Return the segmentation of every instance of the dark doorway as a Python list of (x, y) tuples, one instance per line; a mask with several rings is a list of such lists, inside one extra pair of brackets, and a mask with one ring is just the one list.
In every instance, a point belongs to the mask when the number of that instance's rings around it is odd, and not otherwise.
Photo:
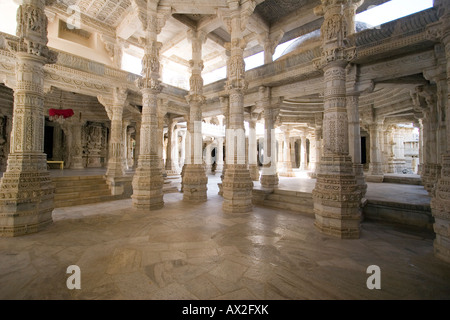
[(48, 154), (47, 155), (47, 159), (49, 159), (53, 158), (53, 132), (54, 128), (51, 126), (45, 126), (44, 139), (44, 153)]
[(362, 136), (364, 137), (361, 137), (361, 164), (365, 164), (367, 163), (366, 150), (366, 137)]

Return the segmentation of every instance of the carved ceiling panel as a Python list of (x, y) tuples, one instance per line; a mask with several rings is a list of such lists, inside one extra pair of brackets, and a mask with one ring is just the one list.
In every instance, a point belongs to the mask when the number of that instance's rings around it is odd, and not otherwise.
[[(312, 1), (310, 0), (266, 0), (265, 1), (256, 6), (255, 10), (264, 20), (270, 24), (272, 24), (278, 21), (287, 15), (304, 6), (310, 3)], [(321, 0), (314, 0), (319, 6)]]
[(109, 25), (115, 27), (120, 23), (124, 15), (127, 10), (131, 5), (130, 0), (60, 0), (60, 2), (68, 6), (75, 5), (79, 7), (81, 12), (86, 15), (99, 21)]

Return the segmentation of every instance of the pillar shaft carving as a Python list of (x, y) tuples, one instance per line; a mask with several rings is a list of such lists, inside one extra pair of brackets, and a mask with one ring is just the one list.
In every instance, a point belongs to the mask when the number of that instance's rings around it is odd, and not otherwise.
[[(229, 5), (232, 12), (228, 24), (231, 36), (230, 49), (230, 57), (227, 66), (227, 76), (226, 87), (229, 97), (229, 116), (227, 120), (226, 141), (227, 146), (226, 157), (226, 169), (222, 183), (223, 197), (224, 198), (223, 207), (224, 212), (229, 213), (242, 213), (252, 211), (252, 194), (253, 184), (249, 171), (245, 162), (245, 146), (244, 121), (244, 94), (248, 84), (245, 78), (245, 64), (243, 54), (246, 44), (243, 34), (246, 25), (241, 23), (248, 17), (248, 6), (239, 6), (239, 2), (231, 1)], [(247, 4), (253, 3), (253, 1), (249, 1)]]
[(279, 109), (271, 105), (271, 89), (268, 87), (259, 87), (258, 99), (257, 103), (258, 107), (263, 109), (264, 121), (264, 144), (263, 148), (264, 152), (263, 159), (263, 167), (262, 167), (260, 180), (261, 186), (267, 189), (272, 190), (277, 187), (279, 182), (277, 170), (277, 163), (275, 127), (274, 126), (276, 117), (277, 117)]
[(45, 4), (44, 0), (29, 0), (21, 2), (17, 14), (17, 30), (18, 42), (11, 41), (7, 44), (11, 51), (16, 54), (16, 86), (14, 90), (14, 103), (10, 150), (8, 158), (6, 171), (3, 175), (0, 185), (0, 236), (16, 236), (39, 231), (52, 222), (54, 187), (47, 170), (46, 156), (44, 152), (44, 95), (43, 91), (44, 81), (44, 64), (55, 62), (56, 55), (47, 48), (47, 19), (44, 12)]
[(195, 202), (207, 201), (207, 183), (208, 179), (205, 172), (205, 168), (203, 164), (202, 139), (202, 108), (205, 102), (205, 98), (203, 95), (203, 80), (201, 74), (203, 69), (202, 50), (202, 46), (206, 39), (205, 34), (199, 31), (189, 30), (188, 37), (192, 46), (192, 59), (190, 63), (191, 68), (190, 87), (189, 95), (186, 97), (190, 107), (187, 135), (186, 139), (188, 140), (186, 154), (186, 161), (183, 170), (182, 182), (183, 194), (183, 200)]
[(443, 0), (435, 3), (439, 8), (440, 13), (441, 11), (439, 34), (440, 32), (440, 41), (443, 45), (445, 49), (446, 75), (446, 84), (447, 90), (437, 90), (443, 92), (447, 92), (447, 95), (442, 100), (442, 104), (445, 104), (446, 140), (446, 149), (441, 158), (441, 171), (432, 196), (431, 204), (432, 212), (435, 222), (433, 227), (437, 237), (434, 241), (434, 253), (438, 258), (450, 263), (450, 216), (448, 208), (450, 207), (450, 115), (450, 97), (448, 94), (450, 91), (450, 0)]
[(314, 10), (316, 14), (325, 16), (321, 29), (322, 45), (322, 57), (314, 61), (315, 65), (324, 71), (324, 102), (323, 129), (323, 153), (321, 157), (320, 167), (315, 188), (313, 192), (315, 219), (315, 225), (321, 232), (341, 238), (358, 238), (360, 231), (360, 209), (361, 191), (357, 185), (352, 162), (349, 152), (348, 129), (348, 119), (346, 103), (346, 65), (354, 58), (355, 48), (347, 47), (344, 40), (347, 34), (349, 19), (355, 19), (350, 14), (345, 17), (342, 13), (342, 8), (356, 1), (344, 0), (324, 1)]
[(146, 38), (141, 41), (144, 42), (144, 56), (142, 62), (142, 78), (138, 79), (137, 84), (141, 91), (142, 95), (142, 112), (140, 134), (140, 145), (138, 165), (132, 181), (133, 190), (132, 201), (134, 207), (139, 209), (154, 210), (164, 207), (163, 194), (163, 179), (161, 163), (158, 150), (161, 143), (158, 139), (158, 95), (161, 89), (160, 82), (160, 69), (159, 52), (161, 47), (161, 43), (157, 41), (157, 36), (160, 31), (160, 27), (165, 21), (158, 20), (158, 15), (157, 4), (149, 1), (147, 10), (146, 31)]
[(252, 181), (259, 181), (259, 168), (257, 160), (257, 147), (256, 132), (256, 128), (257, 114), (251, 114), (249, 122), (248, 145), (248, 161), (250, 174)]
[[(110, 116), (111, 124), (110, 130), (109, 151), (106, 176), (108, 181), (110, 181), (114, 186), (114, 178), (121, 177), (124, 175), (125, 169), (123, 165), (125, 156), (124, 149), (124, 141), (122, 121), (123, 111), (127, 97), (127, 91), (123, 88), (114, 88), (113, 91), (111, 102), (102, 97), (98, 97), (99, 101), (104, 104), (106, 109), (109, 110), (108, 115)], [(113, 192), (114, 194), (118, 193)]]

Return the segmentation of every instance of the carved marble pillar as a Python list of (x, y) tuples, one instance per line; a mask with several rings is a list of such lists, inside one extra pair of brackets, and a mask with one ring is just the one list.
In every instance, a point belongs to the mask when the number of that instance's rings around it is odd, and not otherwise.
[(299, 140), (295, 137), (290, 137), (290, 152), (289, 159), (291, 163), (291, 167), (294, 168), (298, 168), (299, 166), (297, 167), (296, 159), (295, 146), (297, 140)]
[[(223, 116), (224, 116), (223, 121), (223, 125), (227, 128), (228, 128), (229, 110), (229, 98), (227, 97), (221, 97), (223, 96), (219, 97), (220, 104)], [(222, 182), (218, 183), (219, 190), (218, 194), (222, 196), (223, 196), (223, 192), (222, 185), (226, 170), (227, 164), (225, 159), (223, 167), (221, 177), (220, 175), (221, 181)], [(228, 64), (229, 63), (229, 59), (228, 58), (227, 63)]]
[(167, 174), (165, 167), (166, 154), (166, 145), (164, 135), (164, 125), (167, 120), (165, 107), (163, 99), (158, 99), (157, 102), (157, 132), (156, 130), (157, 138), (157, 147), (158, 157), (160, 160), (160, 166), (162, 173), (163, 177), (166, 178)]
[(386, 134), (386, 140), (387, 146), (386, 144), (387, 152), (387, 173), (394, 173), (395, 171), (395, 163), (394, 144), (395, 146), (394, 139), (394, 131), (395, 129), (393, 125), (389, 125), (386, 129), (385, 136)]
[(140, 122), (136, 122), (135, 129), (135, 141), (134, 152), (133, 157), (134, 155), (133, 161), (134, 159), (133, 167), (135, 170), (138, 166), (138, 162), (140, 151), (140, 136), (141, 124)]
[(361, 141), (360, 126), (359, 103), (359, 94), (354, 92), (351, 94), (347, 93), (347, 104), (349, 136), (349, 154), (352, 158), (355, 176), (357, 183), (360, 188), (362, 197), (364, 197), (366, 193), (367, 189), (367, 185), (365, 181), (363, 166), (361, 162)]
[(190, 107), (190, 111), (188, 125), (187, 139), (189, 140), (189, 149), (186, 159), (183, 177), (183, 200), (195, 202), (207, 201), (207, 185), (208, 179), (206, 175), (202, 157), (202, 108), (205, 102), (205, 98), (203, 95), (203, 80), (201, 74), (203, 69), (202, 50), (202, 46), (206, 39), (206, 34), (192, 30), (188, 30), (188, 37), (192, 45), (192, 59), (190, 63), (191, 68), (190, 87), (189, 95), (186, 97)]
[[(444, 46), (445, 50), (447, 85), (447, 90), (438, 90), (438, 100), (443, 102), (441, 106), (445, 114), (446, 130), (446, 150), (441, 159), (441, 172), (435, 187), (431, 202), (432, 214), (435, 220), (434, 226), (434, 230), (436, 234), (436, 238), (434, 241), (434, 252), (436, 257), (450, 263), (450, 216), (449, 212), (450, 204), (450, 116), (450, 84), (450, 1), (448, 0), (435, 1), (435, 6), (437, 6), (441, 14), (438, 25), (434, 26), (430, 31), (438, 36), (437, 37)], [(448, 94), (443, 97), (441, 96), (444, 91)]]
[(381, 144), (383, 124), (381, 121), (376, 121), (369, 125), (370, 137), (370, 159), (369, 172), (367, 176), (367, 181), (374, 182), (382, 182), (384, 177), (382, 166), (381, 151)]
[(217, 164), (216, 169), (216, 173), (222, 173), (223, 171), (224, 166), (223, 151), (223, 146), (224, 138), (222, 137), (218, 137), (217, 140), (218, 144), (217, 144), (216, 163)]
[(212, 159), (211, 155), (212, 149), (212, 142), (208, 142), (205, 149), (205, 155), (204, 160), (205, 166), (205, 170), (207, 174), (211, 174), (212, 170)]
[(295, 175), (292, 168), (291, 155), (290, 131), (289, 127), (284, 126), (283, 131), (283, 140), (282, 146), (283, 144), (282, 163), (282, 167), (279, 173), (280, 176), (289, 177), (294, 177)]
[(257, 161), (257, 150), (256, 131), (256, 127), (257, 115), (251, 114), (250, 116), (251, 118), (248, 123), (249, 123), (248, 144), (248, 161), (250, 174), (252, 181), (259, 181), (259, 167)]
[(342, 5), (349, 2), (341, 0), (325, 1), (313, 10), (316, 14), (325, 16), (321, 29), (322, 47), (322, 56), (314, 61), (317, 67), (322, 68), (324, 73), (324, 105), (323, 128), (323, 152), (320, 163), (320, 170), (317, 176), (316, 184), (312, 194), (313, 196), (316, 228), (323, 233), (341, 238), (359, 238), (360, 232), (361, 210), (360, 206), (361, 192), (356, 182), (352, 160), (349, 154), (348, 129), (348, 118), (346, 106), (346, 67), (348, 62), (353, 56), (355, 49), (346, 47), (344, 40), (346, 33), (346, 20), (342, 14)]
[(308, 170), (307, 159), (307, 152), (306, 133), (304, 130), (301, 135), (300, 154), (300, 170)]
[(271, 88), (262, 86), (259, 88), (257, 106), (263, 109), (264, 121), (265, 128), (264, 129), (264, 144), (263, 148), (264, 152), (263, 159), (263, 164), (261, 172), (260, 181), (262, 187), (271, 190), (277, 187), (279, 182), (277, 171), (277, 158), (276, 151), (277, 153), (275, 131), (274, 125), (275, 119), (278, 114), (279, 109), (275, 108), (271, 104)]
[[(227, 76), (226, 89), (229, 95), (229, 119), (227, 119), (226, 142), (227, 146), (226, 153), (226, 163), (227, 165), (223, 181), (223, 209), (225, 213), (244, 213), (252, 210), (252, 195), (253, 183), (248, 169), (245, 162), (245, 144), (244, 121), (244, 94), (247, 88), (248, 84), (245, 78), (245, 64), (243, 55), (246, 44), (243, 33), (246, 23), (246, 19), (254, 8), (249, 11), (248, 8), (239, 5), (239, 2), (238, 1), (228, 2), (231, 12), (229, 27), (231, 36), (231, 54), (227, 68)], [(254, 4), (252, 0), (245, 3), (248, 4)]]
[(8, 46), (16, 58), (16, 81), (14, 92), (13, 125), (11, 135), (11, 143), (6, 170), (0, 182), (0, 236), (5, 237), (17, 236), (40, 231), (52, 222), (52, 217), (54, 193), (54, 186), (47, 170), (46, 156), (44, 152), (44, 94), (43, 90), (44, 82), (44, 65), (56, 62), (56, 54), (47, 48), (47, 19), (45, 13), (45, 0), (24, 0), (17, 10), (17, 40), (8, 40)]
[(323, 118), (323, 114), (324, 113), (320, 112), (315, 114), (315, 127), (314, 132), (316, 149), (315, 150), (315, 156), (316, 160), (315, 169), (311, 176), (316, 177), (319, 172), (320, 168), (320, 163), (322, 151), (322, 132)]
[[(393, 134), (394, 148), (394, 172), (400, 174), (401, 174), (406, 167), (406, 164), (404, 152), (404, 133), (401, 127), (396, 126), (396, 127)], [(436, 142), (435, 138), (433, 144), (433, 148), (435, 151)], [(436, 163), (435, 161), (434, 164)]]
[(180, 131), (181, 139), (181, 143), (180, 162), (179, 167), (182, 168), (184, 167), (185, 160), (186, 142), (186, 134), (187, 130), (182, 130)]
[(142, 78), (137, 80), (137, 84), (142, 93), (142, 118), (140, 134), (140, 148), (138, 166), (134, 175), (132, 183), (133, 189), (132, 199), (133, 207), (140, 209), (153, 210), (164, 207), (163, 194), (163, 186), (164, 182), (162, 174), (160, 159), (158, 156), (158, 146), (159, 144), (157, 131), (158, 127), (157, 111), (158, 109), (158, 95), (161, 91), (160, 80), (160, 72), (159, 52), (162, 44), (157, 41), (157, 35), (162, 27), (161, 19), (157, 19), (157, 3), (148, 2), (147, 13), (147, 27), (144, 48), (144, 56), (142, 62)]
[(316, 168), (316, 152), (317, 154), (316, 147), (316, 139), (314, 133), (310, 133), (307, 137), (309, 139), (310, 143), (310, 150), (309, 148), (310, 155), (309, 172), (309, 176), (311, 176), (311, 174), (315, 172)]
[(122, 123), (122, 133), (123, 145), (123, 149), (122, 164), (124, 172), (129, 169), (128, 156), (129, 141), (128, 126), (130, 125), (130, 121), (125, 119)]
[(175, 126), (177, 125), (177, 121), (169, 117), (168, 120), (168, 137), (166, 161), (165, 167), (167, 175), (172, 177), (174, 176), (178, 176), (179, 174), (177, 169), (176, 162), (178, 158), (175, 154), (176, 149), (175, 151), (176, 144), (177, 134), (175, 131)]
[(83, 126), (85, 125), (85, 121), (80, 119), (79, 117), (74, 116), (67, 120), (63, 123), (62, 128), (65, 134), (66, 138), (66, 142), (67, 162), (67, 166), (71, 169), (84, 169), (83, 158), (83, 148), (82, 144)]
[(62, 130), (60, 125), (59, 124), (55, 124), (53, 128), (53, 153), (52, 160), (61, 160), (63, 159), (62, 140)]
[(175, 170), (177, 176), (179, 176), (180, 172), (179, 159), (179, 150), (180, 146), (179, 141), (179, 137), (180, 130), (178, 126), (175, 126), (172, 139), (172, 156), (173, 170)]
[(124, 176), (124, 141), (123, 118), (122, 120), (123, 111), (127, 97), (127, 91), (123, 88), (114, 88), (112, 102), (110, 105), (104, 97), (98, 97), (98, 99), (105, 107), (108, 111), (108, 115), (111, 121), (109, 144), (109, 152), (107, 165), (106, 178), (107, 182), (109, 185), (113, 195), (123, 194), (123, 182), (116, 181)]
[(284, 151), (283, 146), (283, 142), (284, 134), (282, 133), (278, 133), (277, 135), (276, 133), (277, 149), (277, 171), (279, 176), (281, 171), (282, 172), (284, 164), (283, 157), (283, 153)]

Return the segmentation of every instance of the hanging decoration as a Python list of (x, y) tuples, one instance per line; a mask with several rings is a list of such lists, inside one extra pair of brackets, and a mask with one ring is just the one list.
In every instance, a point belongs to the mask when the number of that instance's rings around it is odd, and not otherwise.
[(60, 97), (60, 104), (59, 102), (60, 107), (59, 109), (51, 108), (49, 110), (49, 117), (50, 121), (54, 121), (60, 124), (61, 125), (65, 120), (66, 119), (71, 117), (75, 114), (74, 113), (72, 109), (63, 109), (62, 91), (61, 90)]
[(69, 118), (74, 115), (74, 113), (72, 109), (55, 109), (51, 108), (50, 110), (49, 108), (49, 119), (52, 121), (59, 122), (57, 123), (61, 124), (63, 123), (65, 119)]

